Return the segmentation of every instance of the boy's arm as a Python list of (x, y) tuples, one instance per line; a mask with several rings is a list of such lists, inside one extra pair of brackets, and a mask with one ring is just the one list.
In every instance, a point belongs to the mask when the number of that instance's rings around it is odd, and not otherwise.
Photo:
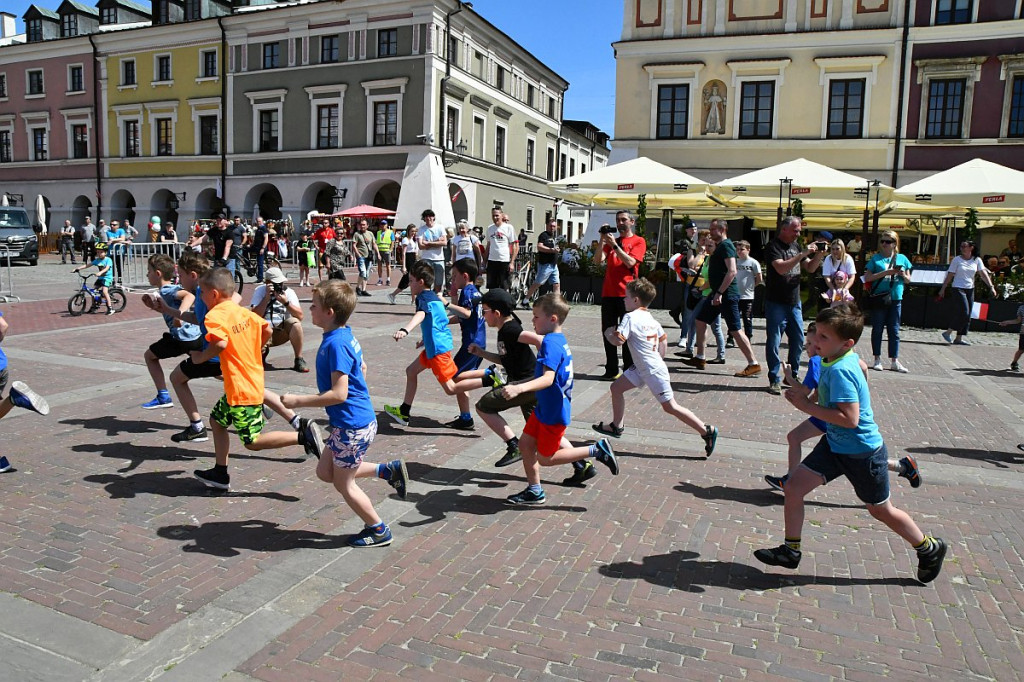
[(519, 342), (532, 345), (539, 349), (543, 342), (543, 336), (529, 331), (524, 330), (518, 337)]
[(469, 353), (493, 363), (500, 363), (501, 361), (500, 355), (496, 353), (490, 352), (475, 343), (471, 343), (467, 349)]
[(9, 327), (8, 323), (6, 321), (3, 317), (0, 317), (0, 342), (2, 342), (7, 331)]
[(273, 331), (268, 321), (264, 320), (261, 329), (261, 347), (265, 347), (272, 341)]
[(1024, 323), (1024, 319), (1018, 315), (1017, 317), (1006, 320), (998, 323), (1001, 326), (1008, 326), (1014, 324), (1020, 324)]
[(406, 326), (396, 331), (393, 337), (397, 342), (409, 334), (413, 330), (422, 323), (425, 318), (425, 313), (422, 311), (417, 311), (406, 324)]
[(194, 304), (195, 298), (194, 294), (184, 289), (181, 289), (175, 294), (179, 301), (179, 307), (178, 309), (180, 314), (184, 314), (190, 310)]
[(216, 339), (215, 341), (209, 342), (206, 348), (200, 351), (192, 351), (190, 354), (194, 364), (198, 365), (206, 362), (218, 356), (223, 350), (227, 348), (228, 342), (226, 339)]
[(664, 359), (667, 355), (668, 343), (668, 339), (667, 334), (663, 334), (659, 340), (658, 347), (658, 352), (660, 356)]
[(110, 270), (110, 266), (103, 266), (102, 268), (98, 268), (98, 272), (96, 274), (97, 278), (101, 278), (104, 274)]
[(471, 309), (463, 307), (453, 304), (449, 304), (447, 309), (449, 313), (453, 313), (457, 318), (466, 319), (472, 316), (473, 311)]
[(619, 333), (617, 327), (608, 327), (603, 332), (604, 337), (612, 346), (619, 347), (626, 343), (626, 339)]
[(325, 407), (342, 403), (347, 400), (349, 380), (347, 375), (339, 371), (333, 371), (331, 388), (319, 394), (311, 395), (283, 394), (280, 399), (284, 405), (290, 409), (306, 407)]
[(524, 393), (531, 392), (536, 392), (549, 387), (554, 383), (555, 377), (555, 371), (546, 367), (545, 366), (543, 374), (539, 377), (525, 382), (514, 384), (509, 384), (503, 387), (502, 393), (505, 398), (510, 400)]
[(838, 403), (836, 408), (826, 408), (812, 401), (809, 395), (804, 395), (799, 391), (795, 391), (791, 388), (786, 391), (785, 396), (788, 401), (801, 411), (811, 416), (841, 427), (851, 429), (856, 428), (859, 423), (859, 402)]

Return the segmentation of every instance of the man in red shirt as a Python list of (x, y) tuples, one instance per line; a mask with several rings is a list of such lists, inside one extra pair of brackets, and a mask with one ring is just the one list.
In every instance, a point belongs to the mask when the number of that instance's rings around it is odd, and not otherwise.
[(318, 279), (322, 281), (322, 270), (324, 266), (323, 260), (326, 244), (328, 241), (336, 238), (335, 230), (331, 228), (329, 219), (321, 223), (313, 235), (318, 250), (316, 259), (318, 274)]
[[(610, 327), (617, 328), (625, 313), (626, 284), (637, 278), (639, 267), (646, 253), (646, 239), (633, 233), (634, 221), (629, 211), (621, 210), (616, 213), (616, 230), (606, 225), (601, 228), (600, 245), (594, 256), (594, 265), (607, 264), (602, 290), (601, 309), (601, 322), (606, 358), (604, 380), (614, 380), (620, 373), (616, 347), (609, 343), (603, 332)], [(627, 369), (634, 363), (627, 345), (622, 344), (622, 370)]]

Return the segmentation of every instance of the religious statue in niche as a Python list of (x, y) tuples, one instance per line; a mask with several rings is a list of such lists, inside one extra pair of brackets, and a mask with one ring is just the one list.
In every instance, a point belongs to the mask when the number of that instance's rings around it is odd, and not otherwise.
[(727, 103), (726, 96), (726, 86), (721, 80), (712, 80), (705, 85), (702, 91), (703, 112), (702, 121), (702, 134), (725, 134), (726, 108)]

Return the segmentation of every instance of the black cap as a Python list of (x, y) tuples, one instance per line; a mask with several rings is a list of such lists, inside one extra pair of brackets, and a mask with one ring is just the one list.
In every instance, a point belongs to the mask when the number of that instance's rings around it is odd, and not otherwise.
[(488, 290), (481, 298), (481, 303), (496, 311), (504, 317), (512, 315), (515, 309), (515, 303), (509, 292), (501, 288), (494, 288)]

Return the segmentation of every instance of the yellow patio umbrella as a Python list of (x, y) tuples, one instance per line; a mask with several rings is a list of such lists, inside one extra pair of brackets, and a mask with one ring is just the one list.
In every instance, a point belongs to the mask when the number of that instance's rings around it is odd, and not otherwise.
[(713, 208), (718, 204), (707, 195), (708, 183), (695, 177), (645, 157), (638, 158), (548, 183), (548, 189), (554, 194), (574, 203), (609, 208), (619, 208), (636, 209), (639, 195), (644, 193), (648, 209), (668, 209)]

